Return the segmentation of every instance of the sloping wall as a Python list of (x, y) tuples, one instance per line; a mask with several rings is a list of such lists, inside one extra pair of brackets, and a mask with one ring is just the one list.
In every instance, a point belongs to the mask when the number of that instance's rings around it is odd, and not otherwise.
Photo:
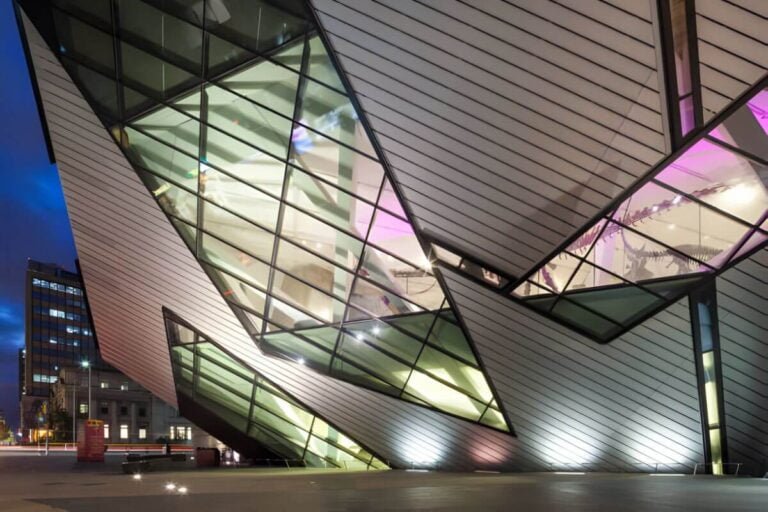
[(658, 462), (660, 471), (691, 472), (695, 463), (703, 461), (700, 415), (687, 299), (671, 307), (608, 345), (601, 345), (581, 337), (527, 309), (446, 270), (449, 287), (515, 428), (526, 456), (550, 463), (556, 468), (575, 470), (579, 468), (597, 471), (654, 471)]
[(728, 105), (732, 100), (747, 89), (768, 71), (768, 46), (766, 38), (766, 25), (768, 21), (768, 3), (760, 0), (697, 0), (696, 5), (697, 15), (696, 19), (699, 44), (700, 73), (702, 88), (702, 100), (704, 108), (704, 119), (708, 119)]
[(421, 227), (515, 276), (527, 271), (659, 159), (664, 151), (663, 133), (650, 2), (585, 0), (518, 2), (483, 0), (426, 2), (414, 0), (312, 0), (313, 5), (407, 199)]
[(165, 306), (227, 348), (311, 408), (393, 464), (406, 467), (412, 464), (452, 470), (493, 469), (497, 468), (516, 469), (525, 467), (516, 456), (516, 438), (319, 375), (300, 365), (262, 356), (182, 241), (34, 27), (25, 19), (24, 25), (71, 222), (96, 330), (104, 359), (169, 403), (176, 403), (161, 307)]

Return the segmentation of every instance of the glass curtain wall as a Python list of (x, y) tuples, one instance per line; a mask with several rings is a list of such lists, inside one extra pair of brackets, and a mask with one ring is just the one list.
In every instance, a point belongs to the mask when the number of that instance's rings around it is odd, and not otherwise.
[(239, 362), (206, 337), (167, 314), (166, 327), (168, 332), (174, 376), (177, 392), (184, 395), (230, 426), (287, 459), (299, 461), (310, 467), (329, 467), (347, 469), (388, 469), (387, 465), (353, 440), (300, 404), (261, 375)]
[(761, 86), (753, 89), (746, 102), (700, 136), (654, 172), (649, 179), (605, 215), (587, 227), (559, 253), (510, 286), (513, 295), (532, 307), (551, 315), (599, 339), (610, 339), (643, 317), (678, 298), (706, 276), (720, 271), (768, 241), (768, 187), (768, 91)]
[(327, 52), (301, 2), (287, 2), (283, 11), (268, 3), (222, 0), (202, 2), (120, 0), (53, 0), (51, 11), (59, 56), (151, 192), (260, 348), (345, 380), (504, 431), (510, 431), (486, 377), (416, 237), (411, 224)]

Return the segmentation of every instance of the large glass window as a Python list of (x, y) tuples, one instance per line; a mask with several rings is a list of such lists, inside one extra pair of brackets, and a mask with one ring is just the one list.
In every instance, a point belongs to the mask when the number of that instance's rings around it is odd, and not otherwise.
[(541, 265), (515, 286), (513, 294), (532, 306), (601, 339), (608, 339), (651, 312), (678, 298), (698, 282), (695, 276), (704, 276), (725, 268), (736, 259), (768, 242), (764, 224), (768, 210), (768, 190), (764, 183), (768, 171), (761, 161), (768, 146), (768, 125), (765, 121), (768, 93), (757, 89), (743, 106), (737, 109), (715, 128), (701, 135), (666, 164), (659, 167), (643, 185), (621, 200), (615, 210), (585, 228), (563, 251)]
[[(408, 400), (478, 422), (493, 398), (488, 381), (479, 369), (468, 339), (449, 312), (436, 316), (447, 303), (442, 286), (420, 244), (390, 177), (386, 173), (352, 98), (302, 2), (239, 0), (196, 2), (100, 1), (57, 0), (66, 10), (53, 16), (62, 58), (107, 123), (111, 134), (247, 331), (264, 351), (308, 365), (319, 371), (396, 396), (420, 381), (417, 372), (471, 401), (480, 400), (479, 408), (444, 407), (449, 400), (422, 400), (418, 390), (408, 389)], [(245, 408), (251, 399), (240, 391), (250, 385), (212, 354), (196, 354), (176, 349), (177, 380), (240, 431), (304, 450), (319, 462), (344, 458), (344, 467), (354, 463), (359, 447), (342, 445), (335, 434), (312, 435), (310, 426), (287, 427), (283, 421), (293, 422), (275, 410), (257, 421)]]
[[(262, 376), (233, 358), (200, 333), (195, 332), (193, 349), (189, 343), (190, 336), (182, 335), (190, 328), (171, 318), (166, 316), (172, 353), (178, 354), (178, 348), (187, 353), (182, 358), (194, 357), (194, 361), (187, 363), (178, 357), (172, 358), (177, 390), (198, 403), (217, 418), (265, 445), (271, 450), (291, 460), (300, 459), (310, 466), (369, 469), (380, 469), (388, 467), (353, 440), (297, 402)], [(191, 429), (187, 427), (171, 427), (171, 437), (187, 440), (191, 437)], [(191, 378), (180, 383), (181, 370), (195, 372), (195, 388), (190, 386)]]

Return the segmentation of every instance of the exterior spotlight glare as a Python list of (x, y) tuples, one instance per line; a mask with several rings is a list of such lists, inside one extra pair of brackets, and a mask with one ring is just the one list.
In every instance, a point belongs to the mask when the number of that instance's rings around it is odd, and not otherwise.
[(304, 358), (298, 358), (297, 360), (298, 364), (299, 364), (303, 365), (305, 362)]
[(90, 362), (87, 360), (83, 360), (81, 363), (81, 367), (86, 368), (88, 368), (90, 366)]
[(142, 479), (142, 475), (138, 473), (136, 473), (132, 475), (133, 480), (140, 481)]
[(361, 333), (357, 333), (356, 335), (355, 333), (355, 339), (358, 341), (362, 341), (363, 339), (363, 335)]
[(680, 195), (676, 195), (673, 200), (672, 203), (676, 205), (677, 204), (679, 204), (682, 199), (682, 196)]
[(374, 326), (372, 330), (372, 332), (375, 336), (376, 335), (380, 334), (380, 330), (379, 326)]
[(172, 491), (176, 489), (176, 484), (175, 484), (171, 482), (165, 484), (165, 489), (169, 491)]
[(183, 486), (182, 486), (177, 489), (177, 490), (179, 494), (186, 494), (188, 490), (187, 487)]

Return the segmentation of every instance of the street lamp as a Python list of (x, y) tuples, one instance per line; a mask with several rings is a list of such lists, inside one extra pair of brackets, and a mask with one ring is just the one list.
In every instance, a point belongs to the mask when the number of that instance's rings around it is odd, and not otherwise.
[(81, 361), (81, 366), (88, 369), (88, 403), (87, 407), (88, 419), (91, 420), (91, 366), (88, 360)]

